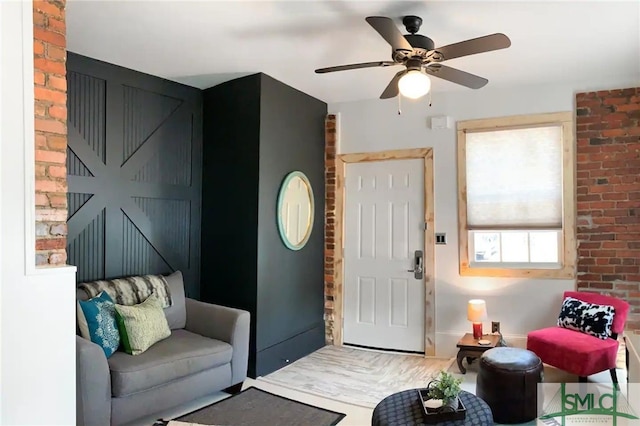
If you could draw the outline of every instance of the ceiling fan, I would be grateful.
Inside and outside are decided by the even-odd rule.
[[[428,37],[417,34],[422,23],[422,19],[417,16],[405,16],[402,22],[409,34],[403,35],[389,17],[372,16],[365,19],[392,47],[392,61],[379,61],[337,66],[317,69],[315,73],[324,73],[364,68],[404,65],[405,69],[396,74],[382,93],[380,98],[384,99],[396,97],[399,92],[404,96],[411,98],[418,98],[429,92],[431,83],[428,75],[433,76],[474,89],[479,89],[487,84],[488,80],[482,77],[441,64],[441,62],[455,58],[506,48],[511,45],[511,41],[505,34],[497,33],[436,48],[433,40]]]

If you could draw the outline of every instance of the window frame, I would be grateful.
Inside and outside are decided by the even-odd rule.
[[[572,112],[558,112],[461,121],[457,122],[457,159],[458,181],[458,225],[459,247],[459,272],[461,276],[510,277],[519,277],[569,279],[575,278],[577,259],[576,226],[575,142]],[[561,244],[559,248],[560,268],[519,268],[493,265],[485,267],[469,261],[469,232],[467,220],[466,149],[466,134],[471,132],[505,130],[558,125],[562,127],[562,215]],[[502,227],[496,231],[509,230]]]

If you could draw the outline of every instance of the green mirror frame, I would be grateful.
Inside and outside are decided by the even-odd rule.
[[[310,182],[306,175],[300,171],[294,171],[285,176],[279,192],[276,212],[278,228],[281,239],[287,248],[294,250],[300,250],[305,246],[309,239],[312,231],[314,220],[314,197],[312,187]],[[297,179],[300,179],[307,189],[308,201],[308,215],[307,226],[303,236],[299,239],[293,240],[288,236],[287,219],[283,213],[283,208],[287,207],[288,200],[291,196],[293,189],[288,187]]]

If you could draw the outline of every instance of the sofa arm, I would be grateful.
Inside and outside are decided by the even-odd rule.
[[[76,336],[76,425],[92,426],[109,425],[111,412],[111,392],[110,371],[104,351],[100,346],[80,336]]]
[[[186,297],[186,310],[187,316],[185,328],[189,331],[203,336],[220,340],[229,343],[233,348],[233,352],[231,364],[232,370],[232,386],[245,380],[247,373],[249,349],[250,323],[250,313],[243,310],[206,303],[192,299]]]

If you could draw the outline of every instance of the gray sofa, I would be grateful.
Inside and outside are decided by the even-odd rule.
[[[166,277],[170,289],[173,302],[172,306],[165,309],[165,315],[172,332],[170,337],[155,344],[142,354],[133,356],[117,350],[108,360],[101,347],[77,335],[76,339],[77,387],[76,393],[77,407],[77,424],[91,426],[121,425],[146,417],[241,383],[245,380],[247,371],[250,322],[250,314],[245,311],[201,302],[185,297],[182,273],[176,272]],[[77,296],[82,300],[86,299],[85,291],[79,290]]]

